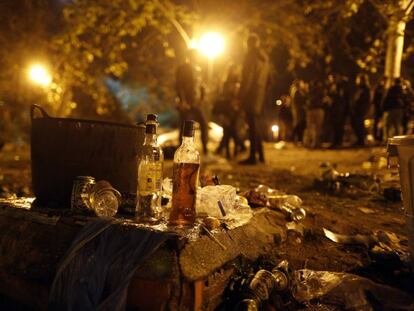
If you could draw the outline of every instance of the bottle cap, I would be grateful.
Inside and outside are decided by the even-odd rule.
[[[191,120],[187,120],[184,122],[183,135],[185,137],[192,137],[194,136],[195,126],[195,121]]]
[[[152,121],[157,123],[158,122],[158,118],[156,114],[147,114],[147,116],[146,121],[149,122],[147,121]]]
[[[147,124],[146,127],[146,134],[156,134],[156,125],[151,123],[149,124]]]

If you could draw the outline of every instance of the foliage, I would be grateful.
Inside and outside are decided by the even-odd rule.
[[[408,22],[412,19],[412,14],[410,6],[411,0],[352,0],[330,1],[321,1],[305,0],[307,7],[308,14],[316,21],[322,21],[325,31],[325,37],[327,41],[327,56],[326,63],[336,71],[343,72],[340,67],[352,70],[351,72],[363,71],[375,75],[382,75],[384,70],[384,63],[387,44],[387,37],[392,28],[395,21],[402,19]],[[406,50],[406,56],[411,52],[409,46]]]
[[[412,0],[277,0],[242,0],[234,1],[202,0],[76,0],[66,3],[62,10],[57,4],[57,0],[22,0],[18,1],[3,1],[0,5],[0,43],[3,47],[0,51],[0,94],[3,102],[14,103],[8,107],[16,114],[35,99],[47,101],[54,114],[106,118],[121,115],[119,106],[102,81],[107,77],[112,77],[125,83],[148,87],[152,95],[149,100],[160,110],[171,109],[174,92],[174,70],[191,36],[211,28],[223,29],[227,36],[228,44],[226,56],[216,60],[217,73],[229,61],[241,63],[245,39],[250,32],[258,33],[278,70],[282,67],[291,77],[305,74],[322,77],[328,72],[333,71],[351,75],[362,69],[374,75],[382,71],[386,42],[387,28],[393,19],[402,16],[401,3],[410,4]],[[33,59],[48,62],[54,82],[46,91],[29,85],[26,74],[28,62]],[[278,83],[283,84],[282,80],[291,81],[281,74]],[[406,52],[414,51],[410,44]]]
[[[173,29],[173,25],[167,22],[165,15],[157,1],[131,0],[127,1],[121,0],[108,1],[104,0],[95,1],[79,0],[64,8],[65,31],[54,40],[53,48],[58,60],[56,68],[60,75],[58,79],[66,85],[88,96],[89,102],[77,103],[81,105],[89,105],[93,102],[97,103],[96,111],[98,115],[107,115],[113,112],[115,108],[114,102],[109,101],[107,91],[101,80],[107,75],[116,79],[133,78],[137,81],[145,83],[148,87],[155,87],[158,81],[165,77],[165,72],[162,68],[174,54],[168,41],[169,35]],[[187,12],[180,6],[171,4],[171,8],[177,18],[185,20]],[[83,107],[78,107],[81,114]],[[83,111],[88,110],[84,106]]]
[[[0,130],[1,136],[10,137],[14,139],[22,134],[21,128],[28,129],[29,125],[29,104],[36,102],[41,102],[46,101],[43,91],[28,81],[27,74],[28,67],[32,61],[43,61],[47,52],[48,41],[52,34],[49,29],[55,29],[57,25],[56,15],[53,14],[54,8],[48,0],[22,0],[18,1],[0,1],[0,43],[1,47],[0,52]]]

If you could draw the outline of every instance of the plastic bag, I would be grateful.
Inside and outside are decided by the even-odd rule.
[[[378,284],[368,279],[353,274],[324,271],[316,271],[304,269],[294,271],[292,292],[296,300],[302,303],[305,303],[315,299],[328,304],[337,305],[347,310],[369,311],[378,310],[414,310],[414,299],[404,292],[386,285]]]
[[[236,188],[229,185],[219,185],[215,186],[207,186],[200,189],[197,194],[197,214],[204,214],[215,217],[219,218],[223,218],[230,214],[234,213],[237,200]]]

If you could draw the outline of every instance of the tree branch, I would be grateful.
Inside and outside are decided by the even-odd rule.
[[[368,0],[368,1],[377,11],[386,23],[387,25],[389,22],[389,18],[382,10],[379,4],[374,0]],[[414,0],[411,0],[413,1],[414,1]]]
[[[410,0],[410,1],[407,6],[404,10],[405,16],[408,17],[412,10],[414,6],[414,0]]]
[[[169,9],[163,4],[158,0],[154,0],[155,4],[158,5],[161,10],[165,15],[166,17],[176,29],[179,34],[183,39],[187,46],[189,46],[191,41],[190,38],[185,30],[175,17],[173,12],[174,11]]]

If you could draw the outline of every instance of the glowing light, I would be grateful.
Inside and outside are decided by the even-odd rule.
[[[198,43],[196,39],[191,39],[191,40],[188,45],[188,48],[191,49],[198,49]]]
[[[216,32],[208,32],[201,36],[198,42],[197,47],[198,51],[209,58],[214,58],[221,54],[224,50],[225,45],[225,41],[222,35]]]
[[[42,65],[37,64],[32,66],[31,66],[29,70],[29,78],[35,83],[45,87],[50,85],[52,81],[51,77],[47,71]]]
[[[364,121],[364,125],[367,129],[368,128],[373,124],[373,120],[371,119],[365,119]]]
[[[273,134],[273,139],[277,141],[279,138],[279,126],[276,124],[275,124],[271,126],[272,136]]]
[[[281,106],[282,104],[282,100],[279,99],[275,101],[275,102],[277,106]]]

